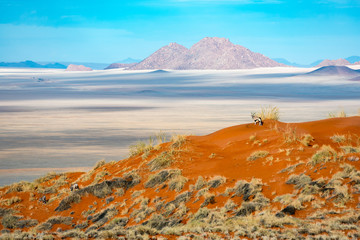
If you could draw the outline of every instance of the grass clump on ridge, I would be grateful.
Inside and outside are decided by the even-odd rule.
[[[249,161],[254,161],[260,158],[264,158],[264,157],[268,156],[269,152],[265,151],[256,151],[252,153],[247,159]]]
[[[155,171],[166,167],[170,166],[173,161],[173,155],[166,151],[164,151],[149,162],[148,165],[149,166],[151,171]]]
[[[143,159],[147,158],[148,155],[153,148],[154,141],[153,140],[151,136],[148,143],[146,143],[143,141],[139,141],[132,145],[131,144],[129,148],[130,153],[130,157],[133,157],[138,155],[142,153],[143,153]]]
[[[342,110],[338,112],[332,112],[328,113],[328,117],[331,118],[342,118],[347,117],[347,116],[344,110]]]
[[[268,107],[262,107],[259,113],[257,113],[257,116],[261,117],[262,120],[268,119],[269,120],[279,120],[280,118],[279,110],[278,107],[274,106],[276,107],[270,106],[266,106]]]
[[[177,134],[178,135],[174,135],[171,137],[171,141],[174,143],[171,145],[173,148],[180,148],[186,141],[186,139],[187,135],[183,135]]]
[[[337,160],[337,153],[332,147],[327,145],[323,145],[320,150],[319,150],[314,154],[310,160],[310,164],[314,166],[319,163],[326,162],[328,162],[332,160],[335,161]]]

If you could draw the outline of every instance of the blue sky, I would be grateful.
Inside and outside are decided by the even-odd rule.
[[[143,59],[161,47],[171,42],[176,42],[188,47],[207,36],[228,37],[233,43],[241,45],[272,58],[282,57],[297,63],[309,63],[319,59],[338,59],[360,54],[360,0],[354,0],[244,0],[225,0],[221,1],[209,0],[109,0],[103,1],[75,0],[50,1],[46,0],[0,0],[0,61],[20,61],[24,60],[45,61],[71,61],[112,63],[128,57]]]

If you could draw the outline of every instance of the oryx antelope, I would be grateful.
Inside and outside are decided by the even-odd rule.
[[[255,125],[258,123],[260,124],[258,125],[263,125],[263,121],[262,121],[261,117],[254,115],[257,113],[251,113],[251,116],[253,120]]]
[[[79,187],[77,183],[73,184],[72,184],[70,188],[71,191],[78,190],[79,190]]]
[[[39,202],[46,204],[48,201],[46,198],[45,194],[44,196],[42,196],[39,200]]]

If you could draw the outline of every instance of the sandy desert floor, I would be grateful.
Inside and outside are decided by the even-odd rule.
[[[88,170],[96,162],[103,159],[107,161],[123,159],[128,156],[129,145],[162,131],[168,134],[190,134],[203,135],[229,126],[251,122],[250,113],[270,104],[280,108],[280,120],[286,122],[301,122],[326,118],[329,112],[345,111],[349,115],[357,115],[360,108],[360,82],[351,81],[346,77],[315,77],[305,74],[314,69],[292,68],[264,69],[221,71],[135,71],[111,70],[87,72],[66,72],[62,70],[27,69],[0,69],[0,186],[22,180],[31,180],[50,171]]]

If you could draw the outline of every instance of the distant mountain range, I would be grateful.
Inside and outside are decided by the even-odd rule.
[[[354,64],[360,64],[360,56],[351,56],[344,59],[330,60],[318,60],[310,64],[300,64],[289,61],[283,58],[275,58],[271,59],[259,53],[253,52],[242,46],[231,43],[229,39],[213,37],[206,37],[195,44],[189,49],[177,43],[172,43],[159,49],[144,60],[129,58],[124,59],[111,64],[105,63],[81,62],[35,62],[30,60],[19,62],[0,62],[0,67],[27,68],[51,68],[66,69],[68,65],[72,64],[85,66],[95,70],[119,68],[125,68],[131,70],[156,69],[223,69],[242,69],[264,67],[291,66],[298,67],[319,67],[332,65],[339,66]]]
[[[51,63],[45,64],[43,65],[32,61],[26,60],[28,61],[18,62],[0,62],[0,67],[4,67],[23,68],[52,68],[65,69],[68,67],[64,65],[59,63]]]
[[[332,60],[324,59],[318,60],[310,64],[300,64],[292,62],[289,61],[283,58],[274,58],[272,59],[278,62],[289,66],[300,67],[318,67],[331,65],[331,64],[340,66],[345,65],[356,64],[354,63],[358,64],[360,63],[356,63],[360,61],[360,56],[353,56],[343,59]]]
[[[132,67],[128,68],[131,70],[158,69],[173,69],[177,70],[194,69],[213,69],[217,70],[238,69],[245,69],[263,67],[275,67],[286,66],[258,53],[253,52],[242,46],[231,43],[229,39],[213,37],[206,37],[195,44],[189,49],[177,43],[172,43],[159,49],[147,58]]]

